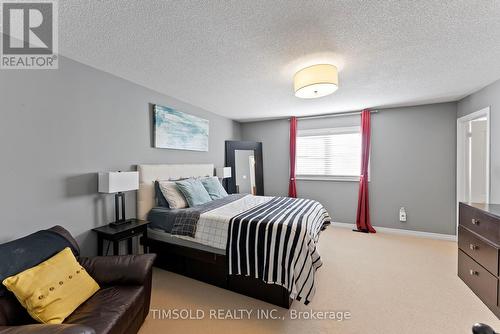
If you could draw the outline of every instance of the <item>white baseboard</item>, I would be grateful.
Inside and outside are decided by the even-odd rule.
[[[441,240],[452,241],[457,241],[457,236],[455,235],[442,234],[436,233],[409,230],[390,228],[373,226],[379,232],[390,234],[403,235],[426,238]],[[355,229],[356,225],[355,224],[336,222],[332,222],[332,226],[344,228]]]

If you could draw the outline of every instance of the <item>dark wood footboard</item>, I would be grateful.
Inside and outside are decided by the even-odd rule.
[[[258,279],[252,277],[237,275],[228,275],[227,264],[227,257],[223,255],[168,243],[148,238],[147,243],[149,248],[149,252],[158,254],[154,266],[170,271],[229,290],[264,301],[284,308],[289,309],[292,303],[289,293],[286,289],[279,285],[271,284],[267,284]]]

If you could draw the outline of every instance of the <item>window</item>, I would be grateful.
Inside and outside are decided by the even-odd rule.
[[[296,153],[296,173],[298,179],[317,179],[340,180],[355,181],[359,180],[361,164],[361,139],[360,126],[354,127],[345,127],[325,129],[303,130],[298,130]]]

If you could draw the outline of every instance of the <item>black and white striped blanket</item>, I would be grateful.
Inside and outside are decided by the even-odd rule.
[[[321,230],[330,223],[330,216],[324,207],[317,201],[306,199],[296,199],[285,197],[275,197],[269,201],[254,207],[235,216],[230,219],[228,230],[227,250],[229,270],[229,275],[245,275],[255,277],[267,283],[279,284],[287,289],[290,293],[290,297],[308,304],[315,292],[315,272],[322,264],[316,245]]]

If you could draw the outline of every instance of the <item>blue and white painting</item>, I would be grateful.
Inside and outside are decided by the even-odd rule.
[[[154,123],[155,139],[154,143],[156,148],[162,148],[186,150],[201,151],[208,151],[209,137],[209,121],[205,119],[201,118],[163,106],[154,105]]]

